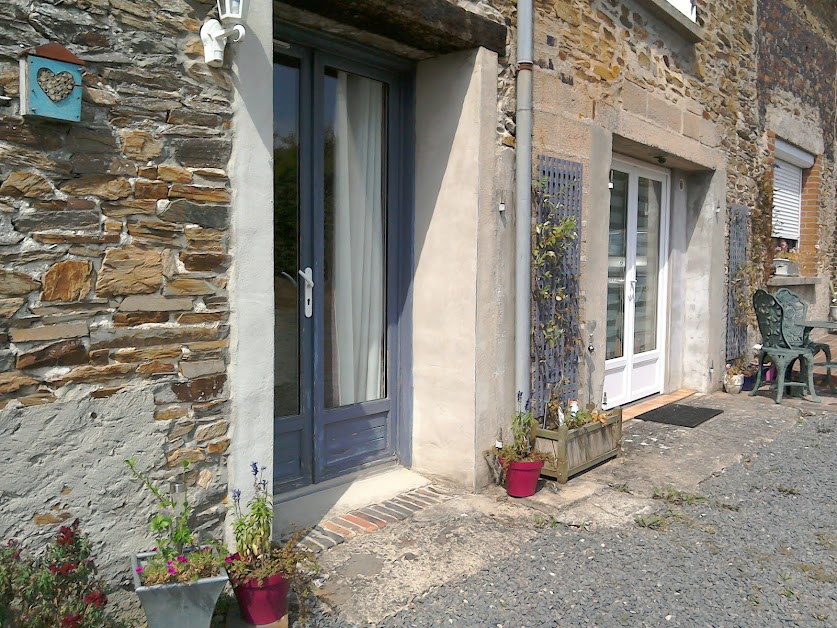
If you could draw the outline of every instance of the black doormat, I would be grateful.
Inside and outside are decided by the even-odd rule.
[[[676,404],[671,404],[640,414],[636,418],[644,420],[685,427],[694,428],[709,419],[722,413],[724,411],[718,409]]]

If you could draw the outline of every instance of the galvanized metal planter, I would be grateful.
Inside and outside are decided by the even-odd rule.
[[[201,579],[193,582],[143,586],[136,570],[142,560],[154,556],[154,552],[145,552],[132,557],[133,574],[136,591],[146,616],[149,628],[209,628],[217,600],[228,581],[227,573],[223,568],[219,576]]]
[[[536,450],[553,454],[554,463],[547,462],[540,474],[556,479],[560,483],[566,483],[570,477],[618,455],[621,451],[622,437],[622,411],[620,407],[607,412],[606,423],[596,422],[571,430],[565,425],[555,430],[537,429],[536,434]]]

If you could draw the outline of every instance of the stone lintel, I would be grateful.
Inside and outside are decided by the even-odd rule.
[[[388,38],[416,49],[438,54],[483,47],[505,57],[506,43],[506,27],[502,24],[457,6],[447,0],[406,0],[396,3],[383,0],[356,0],[352,2],[335,2],[331,0],[284,0],[286,4],[344,24],[357,26],[365,31]]]

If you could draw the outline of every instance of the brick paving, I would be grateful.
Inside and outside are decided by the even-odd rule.
[[[322,522],[311,530],[300,542],[302,546],[316,553],[336,546],[359,535],[370,533],[385,528],[388,524],[407,519],[417,512],[451,499],[452,493],[441,487],[435,485],[431,485],[403,493],[389,500],[354,510]]]

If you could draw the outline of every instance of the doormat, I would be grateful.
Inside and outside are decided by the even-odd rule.
[[[646,412],[635,417],[639,419],[684,427],[694,428],[709,419],[722,413],[724,411],[718,409],[676,404],[671,404]]]

